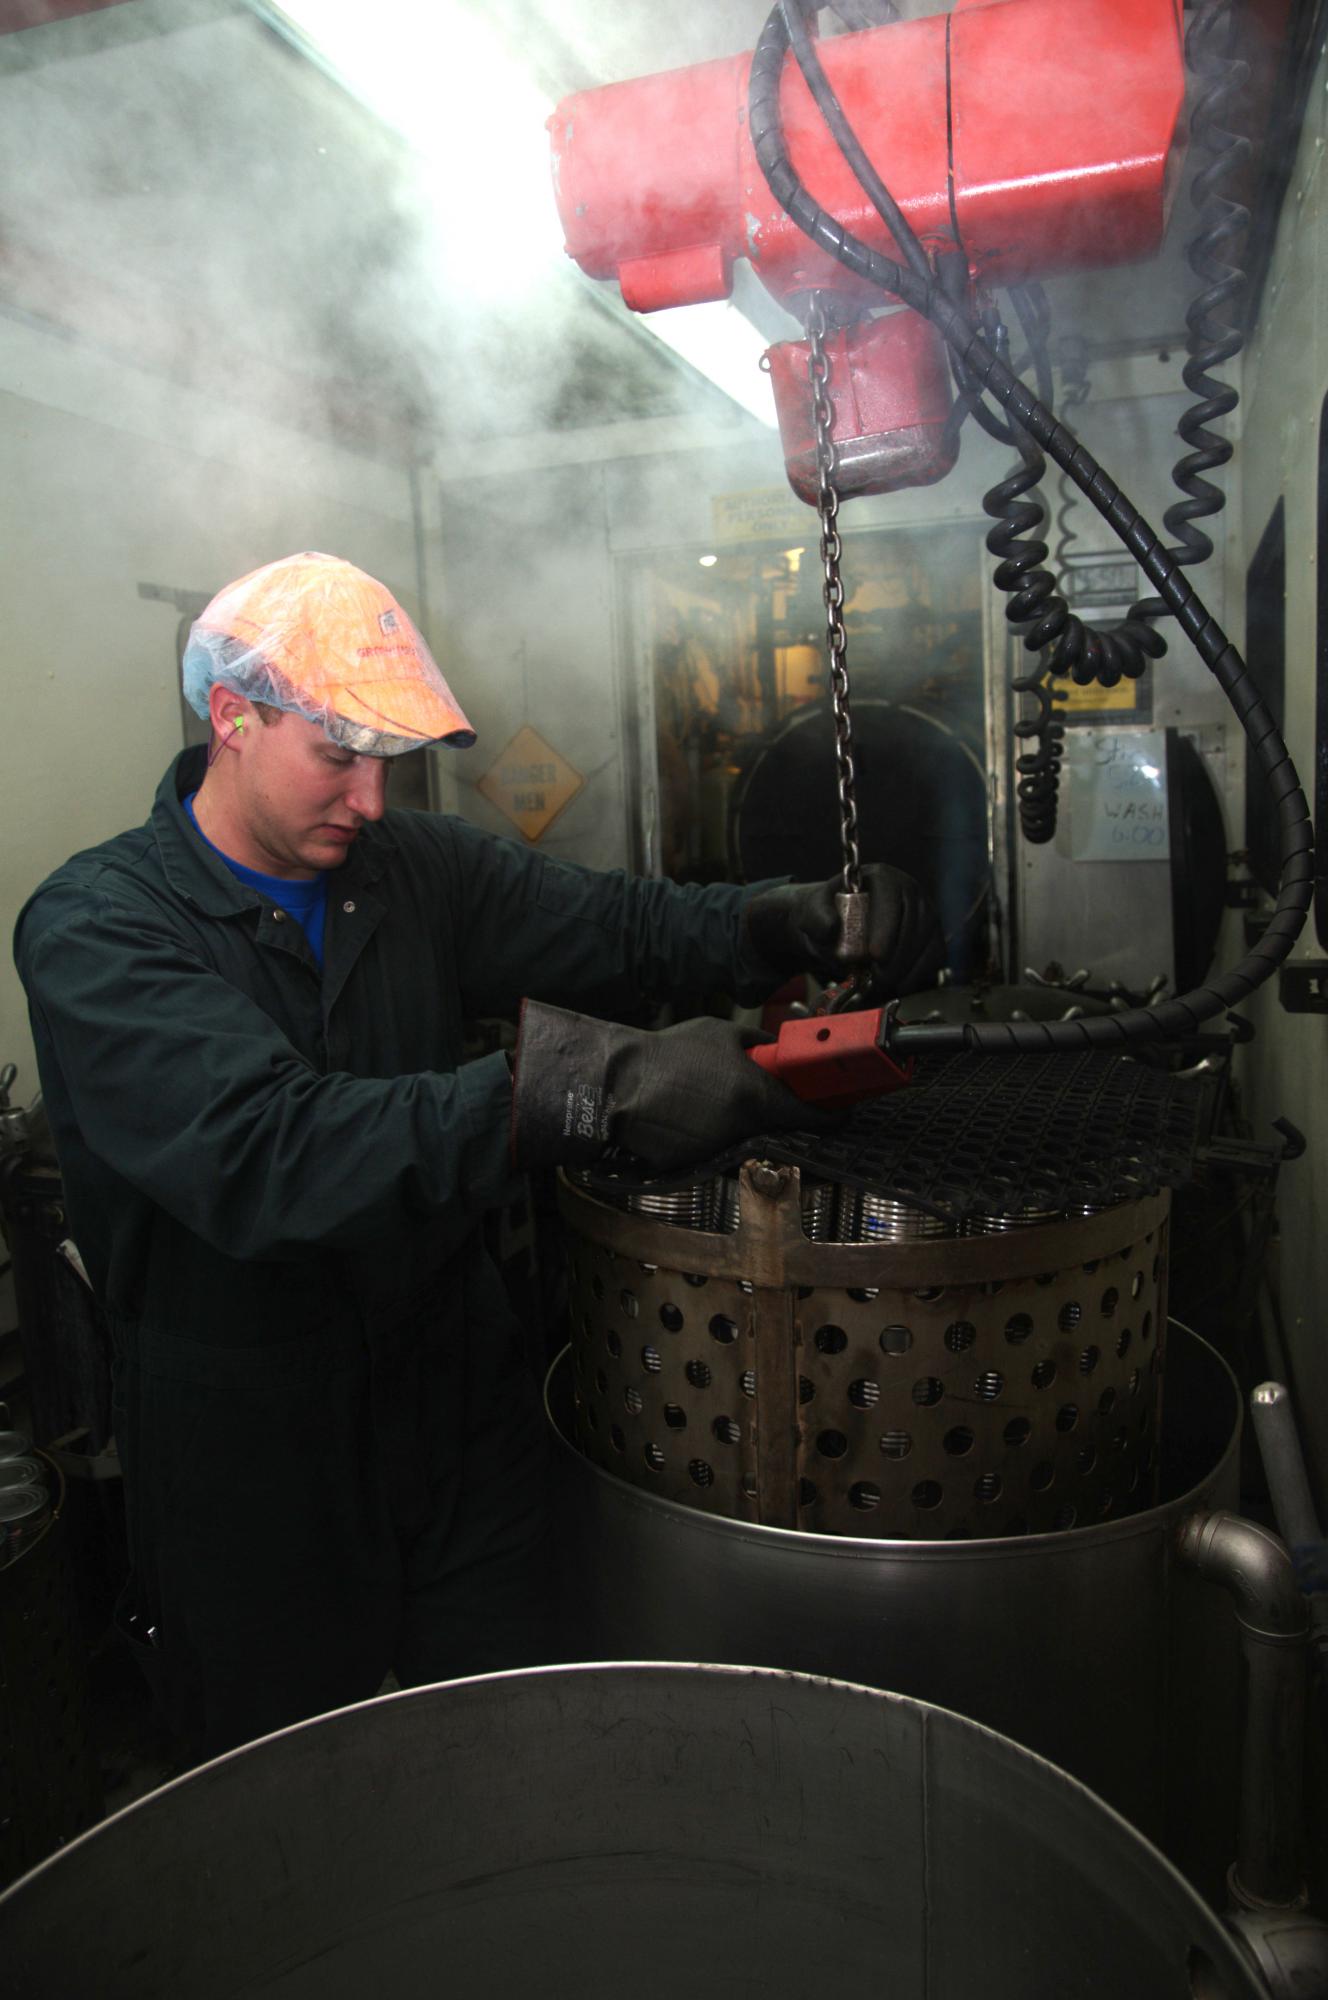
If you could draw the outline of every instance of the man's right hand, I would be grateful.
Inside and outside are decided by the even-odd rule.
[[[527,1000],[523,1008],[515,1062],[512,1133],[513,1160],[518,1167],[585,1164],[615,1145],[660,1171],[685,1167],[759,1134],[788,1129],[815,1130],[833,1122],[765,1074],[746,1053],[760,1038],[728,1022],[705,1016],[659,1031],[642,1031]]]

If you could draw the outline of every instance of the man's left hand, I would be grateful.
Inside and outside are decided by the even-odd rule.
[[[939,923],[917,881],[887,864],[871,863],[862,868],[862,890],[867,902],[863,958],[881,992],[891,998],[930,986],[944,961],[945,947]],[[843,886],[841,877],[819,885],[789,884],[762,892],[748,903],[744,919],[751,948],[774,969],[787,975],[809,970],[825,981],[844,978],[854,965],[840,955],[841,919],[837,898]]]

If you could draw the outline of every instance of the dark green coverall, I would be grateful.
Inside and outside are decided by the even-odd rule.
[[[132,1569],[128,1601],[158,1633],[152,1663],[178,1729],[205,1753],[373,1693],[390,1667],[409,1684],[548,1658],[542,1423],[501,1282],[481,1244],[480,1217],[511,1194],[509,1070],[503,1054],[461,1064],[463,1017],[513,1013],[524,994],[608,1016],[674,990],[719,983],[752,998],[778,981],[742,948],[738,888],[686,888],[558,863],[448,816],[394,811],[366,828],[330,881],[323,976],[298,925],[241,883],[193,831],[180,802],[203,778],[203,751],[184,752],[164,778],[147,825],[75,857],[45,882],[22,911],[15,941],[74,1234],[113,1331],[116,1432],[124,1468]]]

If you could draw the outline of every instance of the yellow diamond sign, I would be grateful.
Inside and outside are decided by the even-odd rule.
[[[537,842],[555,819],[584,786],[583,777],[528,724],[518,731],[478,783],[477,790],[511,821],[529,842]]]

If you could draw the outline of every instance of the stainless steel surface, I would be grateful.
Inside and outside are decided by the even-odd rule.
[[[801,1192],[803,1232],[814,1242],[832,1240],[835,1225],[837,1189],[832,1182],[803,1181]]]
[[[1328,1730],[1328,1591],[1313,1576],[1314,1552],[1323,1539],[1288,1390],[1279,1381],[1268,1381],[1255,1388],[1250,1397],[1252,1416],[1278,1527],[1290,1549],[1293,1565],[1305,1565],[1301,1573],[1310,1626],[1310,1657],[1316,1689],[1318,1717],[1321,1726]]]
[[[1162,1434],[1162,1496],[1156,1507],[1124,1519],[1042,1536],[937,1543],[820,1536],[719,1517],[657,1497],[590,1464],[571,1442],[570,1360],[562,1358],[550,1376],[567,1564],[568,1645],[580,1657],[705,1658],[785,1667],[890,1687],[956,1709],[1023,1741],[1072,1771],[1167,1848],[1216,1897],[1235,1847],[1236,1730],[1239,1651],[1229,1605],[1176,1557],[1175,1528],[1185,1514],[1236,1504],[1240,1398],[1229,1369],[1202,1341],[1173,1322],[1167,1347],[1169,1424]],[[980,1246],[917,1246],[919,1256]]]
[[[836,893],[835,903],[839,926],[836,955],[841,964],[849,968],[867,965],[869,957],[868,939],[869,897],[866,892],[859,890],[852,893]]]
[[[835,1234],[836,1240],[844,1242],[893,1242],[922,1239],[954,1238],[961,1233],[957,1225],[912,1206],[845,1185],[840,1188]]]
[[[801,1187],[802,1224],[805,1233],[812,1241],[827,1241],[835,1236],[837,1188],[832,1182],[804,1180]],[[728,1234],[737,1232],[740,1222],[739,1176],[731,1174],[720,1177],[716,1227]]]
[[[898,1205],[861,1195],[849,1220],[861,1243],[811,1242],[797,1172],[749,1162],[739,1180],[740,1224],[735,1235],[688,1234],[645,1227],[564,1182],[559,1199],[569,1234],[569,1284],[578,1441],[596,1463],[663,1496],[731,1517],[829,1534],[945,1538],[1053,1532],[1146,1506],[1154,1493],[1163,1342],[1168,1195],[1128,1204],[1092,1218],[1017,1229],[1003,1242],[885,1235],[903,1225]]]
[[[891,1695],[785,1675],[698,1667],[614,1666],[504,1675],[390,1696],[281,1733],[211,1764],[129,1808],[27,1878],[0,1905],[7,1993],[20,2000],[87,1993],[101,2000],[340,2000],[380,1993],[399,2000],[538,1994],[553,2000],[801,2000],[830,1990],[908,2000],[1185,2000],[1188,1968],[1203,1964],[1226,2000],[1261,2000],[1261,1985],[1204,1903],[1132,1829],[1052,1766],[961,1718]]]
[[[737,1177],[733,1175],[720,1176],[718,1200],[716,1206],[716,1228],[725,1233],[735,1232],[739,1226],[739,1194]]]
[[[1245,1905],[1296,1909],[1306,1900],[1301,1862],[1303,1773],[1305,1761],[1305,1707],[1309,1627],[1305,1602],[1296,1586],[1286,1546],[1268,1530],[1227,1512],[1188,1515],[1177,1528],[1177,1551],[1198,1573],[1223,1586],[1234,1602],[1246,1667],[1246,1682],[1239,1833],[1231,1887]]]
[[[1293,1548],[1321,1540],[1321,1533],[1311,1493],[1289,1393],[1283,1383],[1271,1381],[1258,1385],[1251,1394],[1251,1414],[1278,1525],[1285,1540]]]
[[[1238,1938],[1261,1977],[1270,2000],[1328,2000],[1328,1923],[1307,1913],[1280,1913],[1241,1911],[1227,1915],[1227,1926]],[[1200,1990],[1196,2000],[1204,2000]]]
[[[623,1198],[626,1211],[674,1226],[707,1231],[718,1226],[719,1184],[712,1180],[664,1193],[630,1193]]]
[[[1044,1208],[1026,1207],[1019,1210],[976,1214],[966,1218],[963,1229],[964,1235],[977,1237],[1003,1235],[1015,1230],[1052,1224],[1059,1219],[1056,1212]],[[1080,1212],[1085,1215],[1102,1211],[1086,1207]]]
[[[625,1191],[613,1196],[602,1192],[593,1197],[611,1208],[672,1227],[710,1232],[733,1233],[739,1229],[740,1209],[738,1176],[732,1173],[665,1192]],[[805,1181],[801,1189],[803,1230],[814,1241],[831,1240],[836,1234],[837,1198],[842,1191],[832,1182]],[[583,1185],[584,1176],[572,1175],[573,1184]]]

